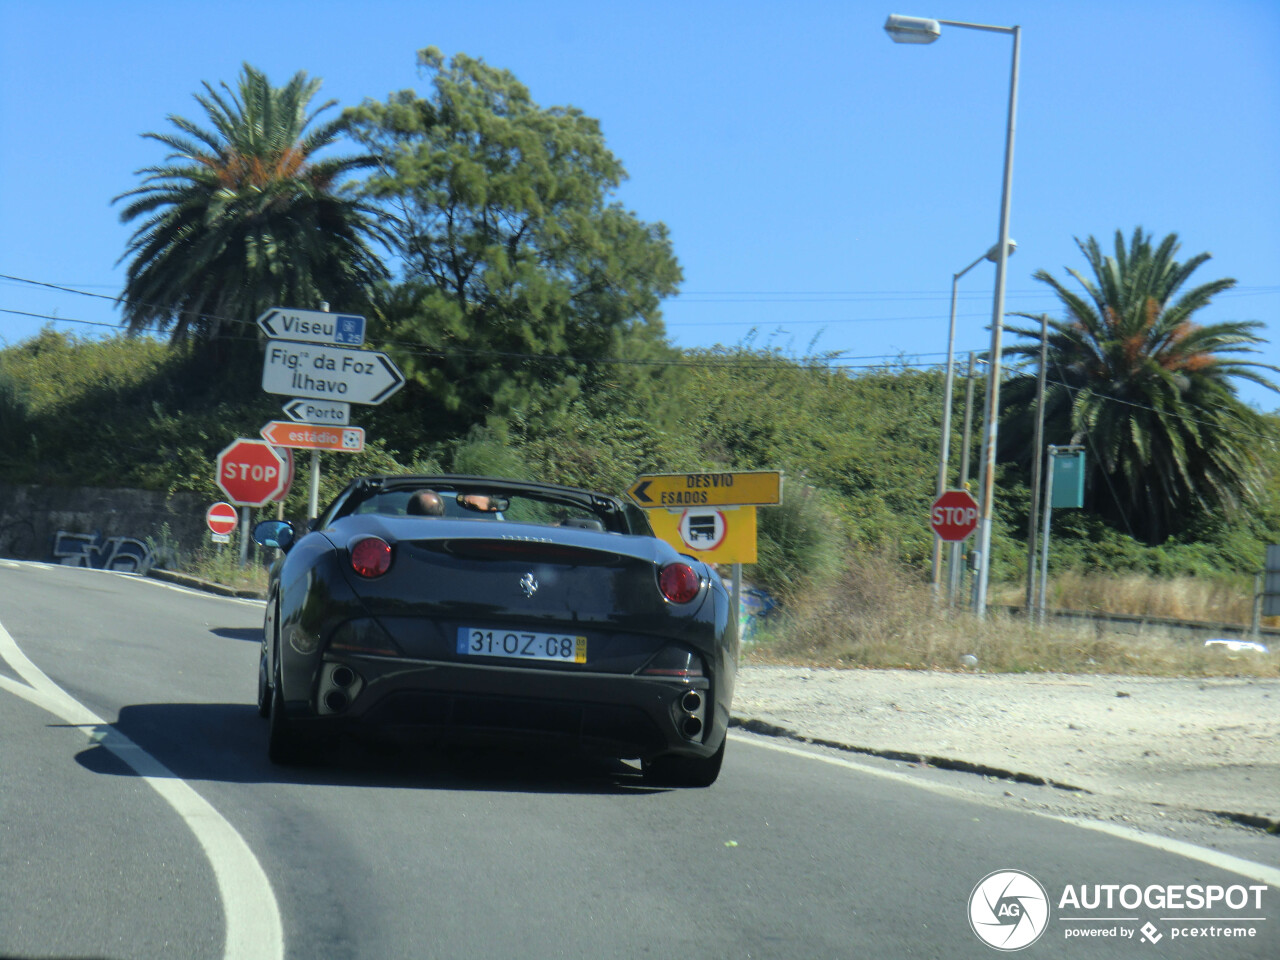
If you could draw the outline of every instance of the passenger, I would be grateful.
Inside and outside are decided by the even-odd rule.
[[[412,495],[407,505],[406,512],[409,515],[443,517],[445,512],[444,502],[438,493],[433,490],[421,490]]]

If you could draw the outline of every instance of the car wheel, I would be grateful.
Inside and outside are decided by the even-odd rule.
[[[285,766],[296,765],[305,759],[304,744],[289,723],[284,709],[279,654],[277,649],[274,677],[275,681],[271,687],[269,715],[270,721],[268,745],[268,757],[272,763]]]
[[[266,718],[271,714],[272,691],[272,684],[269,676],[270,670],[270,661],[268,655],[268,644],[276,639],[274,635],[269,639],[266,635],[266,623],[264,619],[264,632],[258,672],[257,709],[260,717]],[[275,630],[278,630],[279,618],[279,610],[277,606],[277,615],[274,621]]]
[[[257,692],[257,712],[260,717],[265,718],[271,714],[272,688],[267,679],[268,667],[268,659],[266,650],[264,645],[259,662]]]
[[[706,787],[712,785],[718,778],[722,765],[727,742],[727,735],[715,753],[706,758],[675,756],[663,756],[644,763],[642,767],[646,780],[657,785],[687,787]]]

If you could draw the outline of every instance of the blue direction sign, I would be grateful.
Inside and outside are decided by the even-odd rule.
[[[273,307],[257,318],[257,325],[269,338],[330,345],[360,346],[364,343],[365,317],[358,315],[346,315],[313,310]]]

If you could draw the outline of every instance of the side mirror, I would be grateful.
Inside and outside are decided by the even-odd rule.
[[[265,520],[256,524],[252,531],[252,539],[260,546],[277,548],[286,552],[292,545],[294,541],[294,532],[292,527],[288,522],[280,520]]]

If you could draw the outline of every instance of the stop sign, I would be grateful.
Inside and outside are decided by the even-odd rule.
[[[945,492],[934,501],[930,515],[930,524],[935,533],[944,541],[963,541],[977,528],[979,508],[973,497],[966,490],[950,490]]]
[[[272,446],[264,441],[242,438],[234,441],[219,454],[217,460],[217,484],[232,503],[250,506],[260,506],[272,500],[279,494],[287,479],[285,465]]]
[[[219,502],[212,505],[206,513],[206,522],[212,533],[222,535],[228,534],[237,527],[238,517],[236,509],[231,503]]]

